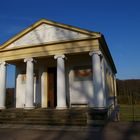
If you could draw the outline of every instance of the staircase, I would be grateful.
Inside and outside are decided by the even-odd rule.
[[[16,109],[7,109],[5,110],[1,110],[0,115],[0,124],[24,124],[41,125],[70,125],[85,126],[87,123],[86,116],[86,112],[85,110],[77,109],[67,109],[63,110],[47,109],[36,109],[32,110]]]
[[[1,110],[0,113],[0,124],[22,124],[39,125],[56,125],[63,126],[61,125],[77,126],[96,125],[103,125],[106,121],[107,120],[106,115],[106,110],[101,111],[93,109],[73,108],[75,109],[66,109],[62,110],[50,109],[35,109],[31,110],[19,109],[11,109]]]

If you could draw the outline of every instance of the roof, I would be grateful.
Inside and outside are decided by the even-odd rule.
[[[42,24],[45,24],[43,23],[54,26],[59,27],[73,31],[74,31],[88,35],[99,37],[100,35],[100,33],[99,32],[95,32],[84,29],[77,27],[69,25],[68,25],[61,23],[56,22],[49,20],[44,19],[40,19],[40,20],[31,25],[27,28],[22,31],[7,41],[0,46],[0,49],[3,49],[4,48],[13,42],[17,40],[23,36],[28,33]]]
[[[0,50],[3,50],[4,49],[9,45],[25,35],[36,28],[42,24],[46,24],[58,27],[72,31],[78,32],[83,34],[88,35],[91,37],[95,37],[99,39],[99,40],[102,45],[101,44],[102,48],[102,49],[108,58],[109,61],[113,69],[114,73],[117,73],[117,71],[114,63],[110,52],[107,44],[104,37],[100,32],[96,32],[88,30],[73,26],[64,24],[63,23],[59,23],[54,21],[43,19],[41,19],[22,31],[7,41],[0,46]]]

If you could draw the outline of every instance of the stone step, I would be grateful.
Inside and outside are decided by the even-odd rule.
[[[65,122],[58,121],[60,122],[56,122],[52,121],[54,122],[50,121],[35,121],[37,122],[29,121],[0,121],[0,124],[25,124],[40,125],[67,125],[82,126],[86,126],[87,124],[88,123],[81,121],[83,122],[67,122],[69,121]]]
[[[17,120],[21,120],[26,119],[26,120],[28,119],[32,120],[30,119],[35,120],[69,120],[69,121],[73,120],[77,121],[78,120],[86,120],[86,118],[81,118],[83,117],[79,118],[71,118],[73,117],[69,118],[60,117],[62,118],[55,117],[51,118],[41,118],[37,117],[39,118],[35,117],[37,118],[26,117],[25,119],[25,117],[21,117],[15,118],[17,117],[13,118],[15,117],[11,118],[13,117],[10,118],[0,117],[0,120],[12,120],[16,119]]]
[[[14,109],[8,109],[6,110],[2,110],[0,113],[0,123],[3,124],[32,124],[49,125],[86,125],[86,115],[83,110],[47,110],[43,109],[39,110],[32,110]]]
[[[54,124],[59,125],[59,124],[64,125],[69,125],[67,124],[74,125],[86,125],[86,120],[82,119],[84,120],[73,119],[75,120],[58,119],[50,119],[52,118],[48,119],[41,119],[37,118],[39,119],[28,118],[24,119],[26,118],[20,119],[6,119],[2,118],[4,119],[0,119],[0,123],[3,124],[45,124],[43,125],[47,124],[54,125]]]
[[[30,113],[22,112],[6,112],[4,113],[0,113],[0,115],[4,115],[3,116],[8,114],[11,115],[15,115],[13,114],[18,115],[37,115],[35,116],[40,115],[44,115],[45,116],[50,115],[48,116],[55,115],[59,115],[59,116],[63,115],[67,116],[72,115],[74,116],[85,115],[85,113],[78,112],[76,113],[64,113],[66,112],[60,113],[43,113],[45,112],[40,113],[34,112]]]
[[[62,114],[60,115],[54,114],[56,115],[46,115],[48,114],[44,115],[45,114],[41,115],[43,114],[38,115],[32,114],[33,115],[27,114],[7,114],[1,115],[0,113],[0,118],[8,118],[6,119],[11,118],[58,118],[59,119],[64,118],[68,119],[79,118],[79,119],[86,118],[86,115],[82,114],[83,115],[67,115],[63,114],[62,116]]]
[[[56,118],[58,117],[54,118],[31,118],[27,117],[29,118],[23,118],[25,117],[21,118],[20,117],[18,118],[6,118],[2,117],[4,118],[0,117],[1,122],[3,120],[17,120],[15,121],[24,120],[37,121],[43,120],[44,121],[50,121],[48,120],[57,121],[83,121],[87,119],[85,118],[62,118],[64,117],[60,118]]]
[[[32,124],[37,125],[38,124],[47,125],[45,124],[49,125],[48,124],[52,125],[56,124],[57,125],[81,125],[85,126],[87,124],[86,121],[59,121],[61,120],[57,121],[48,120],[46,121],[42,120],[38,121],[34,120],[36,121],[30,120],[19,120],[21,121],[13,120],[0,120],[0,124]]]
[[[17,114],[21,115],[19,114],[24,115],[41,115],[39,114],[44,115],[63,115],[61,114],[66,115],[73,115],[77,116],[83,114],[85,114],[85,112],[0,112],[0,115],[5,115],[10,114],[8,115]]]
[[[63,110],[49,109],[36,109],[32,110],[16,109],[8,109],[0,111],[0,124],[31,124],[38,125],[36,124],[45,125],[77,125],[84,126],[92,123],[92,124],[103,121],[105,120],[101,117],[95,116],[96,112],[95,110],[77,109],[67,109]],[[97,115],[99,115],[103,116],[103,112],[101,112],[97,111]],[[102,120],[100,121],[97,120]]]

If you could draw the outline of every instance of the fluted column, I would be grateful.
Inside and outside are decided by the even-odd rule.
[[[0,109],[5,109],[5,105],[6,95],[6,62],[0,62]]]
[[[66,87],[65,72],[65,59],[64,61],[65,55],[57,55],[53,57],[56,59],[57,59],[57,109],[60,109],[67,108],[66,101]]]
[[[91,52],[90,51],[89,55],[92,56],[92,64],[93,80],[93,84],[94,96],[93,103],[94,107],[100,108],[104,107],[104,97],[103,88],[102,79],[101,64],[101,59],[102,55],[100,51],[97,51],[93,52],[95,51]]]
[[[25,96],[25,109],[33,109],[34,107],[34,65],[33,58],[27,58],[23,60],[25,61],[23,62],[26,62],[26,88],[25,93],[26,91]]]

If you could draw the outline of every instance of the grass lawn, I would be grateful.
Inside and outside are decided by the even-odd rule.
[[[120,121],[140,121],[140,105],[136,105],[132,106],[133,105],[124,105],[120,104]]]

